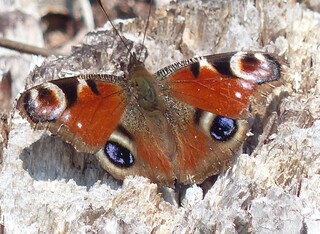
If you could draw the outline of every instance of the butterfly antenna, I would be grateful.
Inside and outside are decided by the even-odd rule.
[[[148,28],[150,19],[152,4],[153,4],[153,0],[151,0],[150,3],[150,5],[148,15],[146,24],[144,32],[143,40],[142,41],[142,45],[144,45],[145,40],[146,36],[146,32]],[[141,54],[140,52],[139,58],[138,60],[140,61]]]
[[[133,55],[125,42],[123,38],[119,33],[119,32],[111,20],[109,16],[103,6],[101,0],[98,0],[98,2],[100,6],[105,14],[112,27],[115,31],[118,36],[121,40],[124,45],[130,54],[131,57],[133,57]]]

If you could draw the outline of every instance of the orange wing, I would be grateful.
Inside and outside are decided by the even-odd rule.
[[[239,53],[229,53],[217,55],[213,55],[192,60],[188,60],[184,63],[175,64],[158,72],[159,76],[168,76],[163,80],[169,95],[183,102],[200,109],[214,113],[218,115],[227,116],[231,118],[242,118],[246,116],[250,98],[254,95],[259,85],[267,82],[271,82],[280,78],[280,64],[272,57],[267,54],[238,52]],[[175,67],[182,67],[176,70]]]
[[[124,86],[119,83],[115,83],[114,79],[120,81],[122,79],[104,75],[97,75],[96,79],[92,79],[88,80],[79,78],[71,78],[56,80],[44,83],[28,90],[22,94],[18,101],[17,106],[21,113],[25,117],[37,128],[45,128],[60,136],[66,141],[71,144],[78,150],[83,152],[94,153],[102,147],[106,142],[111,134],[116,128],[124,112],[128,100],[128,93]]]
[[[163,69],[157,73],[159,79],[163,84],[163,90],[167,97],[169,109],[170,116],[174,116],[171,124],[177,126],[173,128],[176,148],[173,166],[177,181],[184,184],[195,183],[200,183],[208,177],[224,170],[230,163],[234,154],[238,151],[245,139],[249,128],[247,120],[250,105],[254,98],[268,92],[265,86],[270,87],[280,79],[280,65],[275,58],[267,54],[238,52],[210,56],[183,61]]]

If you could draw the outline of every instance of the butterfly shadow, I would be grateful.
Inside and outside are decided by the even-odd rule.
[[[77,152],[70,144],[66,143],[57,136],[51,136],[44,134],[40,139],[32,144],[27,148],[24,149],[20,155],[22,162],[23,169],[27,171],[32,178],[37,181],[45,181],[64,180],[67,182],[71,180],[75,181],[78,186],[85,186],[89,190],[96,182],[100,181],[109,185],[111,189],[118,190],[122,185],[122,181],[115,179],[100,167],[98,160],[92,154],[81,153]],[[163,195],[164,200],[177,206],[181,206],[181,201],[185,194],[187,188],[191,187],[191,185],[182,186],[182,185],[173,189],[161,186],[158,187],[158,191]]]
[[[88,190],[98,181],[102,183],[108,183],[112,189],[116,189],[121,186],[121,182],[115,179],[104,171],[100,166],[98,161],[93,155],[84,153],[79,153],[70,145],[62,141],[59,137],[53,136],[49,136],[45,134],[37,141],[21,152],[20,158],[23,162],[23,167],[30,175],[34,179],[38,181],[67,180],[65,181],[74,180],[78,186],[86,186]]]
[[[280,106],[282,102],[285,98],[289,96],[289,93],[285,90],[280,92],[277,96],[274,96],[271,102],[266,105],[268,106],[262,106],[265,111],[262,115],[259,111],[255,114],[253,118],[249,119],[249,123],[251,127],[251,131],[252,135],[248,137],[243,146],[243,152],[249,154],[247,155],[255,156],[263,144],[266,144],[273,139],[268,139],[272,134],[276,134],[278,131],[278,127],[281,123],[281,119]]]

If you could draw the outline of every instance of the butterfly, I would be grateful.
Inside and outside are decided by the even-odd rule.
[[[192,58],[172,64],[152,74],[145,68],[144,63],[138,59],[136,54],[132,52],[125,76],[117,76],[105,74],[82,75],[44,82],[23,92],[17,102],[17,108],[23,117],[27,119],[34,128],[39,129],[45,128],[73,146],[80,152],[94,154],[104,169],[116,178],[122,180],[129,175],[140,175],[148,178],[153,182],[166,186],[172,187],[177,183],[182,184],[201,183],[207,178],[220,172],[229,166],[235,153],[239,150],[245,140],[250,127],[247,120],[251,115],[252,104],[269,93],[281,78],[281,65],[275,55],[259,52],[244,52],[240,51]]]

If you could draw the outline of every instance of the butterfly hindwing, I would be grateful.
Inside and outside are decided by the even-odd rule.
[[[177,129],[176,133],[177,151],[177,156],[174,163],[177,174],[178,181],[184,184],[197,183],[201,183],[203,180],[224,170],[229,166],[232,160],[232,157],[239,149],[246,137],[246,134],[249,130],[247,121],[243,120],[236,120],[221,116],[217,116],[211,113],[202,111],[201,115],[202,121],[198,123],[194,122],[193,123]]]

